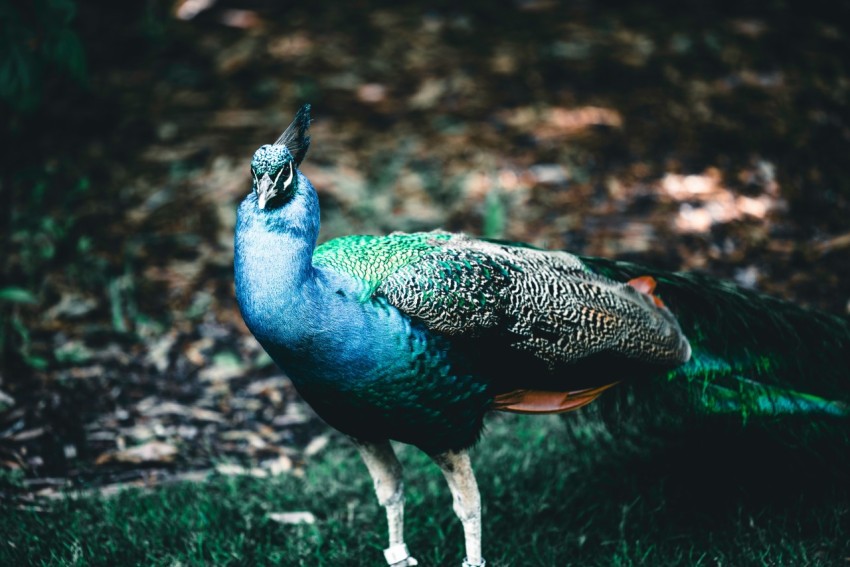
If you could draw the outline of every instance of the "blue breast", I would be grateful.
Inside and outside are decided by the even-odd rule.
[[[349,435],[368,440],[391,438],[416,445],[430,452],[469,446],[480,434],[482,416],[491,400],[486,382],[474,376],[464,355],[445,337],[433,333],[378,297],[360,303],[361,284],[344,275],[316,268],[316,272],[299,290],[297,294],[275,308],[256,301],[244,302],[243,317],[251,330],[270,355],[292,380],[299,392],[326,422]]]

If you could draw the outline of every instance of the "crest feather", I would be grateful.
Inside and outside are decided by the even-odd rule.
[[[307,134],[311,120],[310,116],[311,104],[304,104],[296,114],[292,122],[275,142],[274,145],[281,145],[285,146],[292,156],[296,166],[300,165],[306,155],[311,139]]]

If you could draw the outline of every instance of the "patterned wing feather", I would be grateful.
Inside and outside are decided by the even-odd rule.
[[[430,329],[451,336],[475,336],[494,329],[513,336],[512,346],[532,354],[546,363],[550,369],[600,353],[609,352],[622,357],[665,366],[676,366],[690,358],[690,348],[675,319],[666,309],[657,306],[650,295],[638,291],[627,284],[616,282],[590,272],[578,258],[563,252],[552,252],[472,239],[461,235],[454,235],[431,243],[432,249],[394,270],[374,290],[403,312],[424,322]]]

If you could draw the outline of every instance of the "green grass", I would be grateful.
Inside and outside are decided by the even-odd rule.
[[[823,461],[807,460],[799,450],[737,434],[728,436],[717,430],[683,430],[674,435],[646,435],[609,426],[593,412],[582,415],[535,418],[504,415],[490,421],[488,433],[473,454],[484,503],[484,551],[489,565],[709,565],[841,565],[850,557],[850,499],[844,484],[834,480]],[[383,514],[375,502],[365,468],[348,442],[339,437],[307,466],[305,478],[286,476],[270,479],[212,476],[205,482],[163,486],[149,492],[130,489],[110,498],[70,496],[46,505],[47,511],[5,509],[0,520],[0,565],[380,565],[386,526]],[[450,495],[438,470],[419,450],[399,447],[407,482],[406,541],[422,565],[459,565],[463,556],[461,528],[452,513]],[[319,520],[313,525],[281,525],[267,518],[269,512],[312,511]]]

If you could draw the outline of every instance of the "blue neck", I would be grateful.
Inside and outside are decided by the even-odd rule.
[[[259,209],[254,191],[243,200],[238,210],[235,246],[235,272],[237,299],[244,319],[252,332],[263,343],[270,340],[287,344],[294,350],[298,350],[306,339],[305,327],[295,322],[311,320],[316,310],[317,284],[316,271],[312,264],[312,257],[319,231],[319,207],[317,195],[307,178],[297,171],[296,188],[290,200],[276,208]]]
[[[252,194],[245,198],[238,210],[235,247],[235,273],[237,300],[247,326],[274,360],[287,374],[304,395],[311,395],[315,403],[322,384],[345,389],[383,374],[394,375],[410,371],[411,358],[403,356],[424,345],[423,338],[413,331],[409,320],[397,310],[380,301],[363,302],[359,300],[368,286],[365,282],[328,268],[314,267],[312,258],[319,230],[318,198],[308,180],[299,173],[293,197],[278,207],[266,210],[259,209],[256,196]]]

